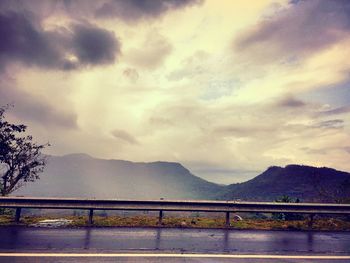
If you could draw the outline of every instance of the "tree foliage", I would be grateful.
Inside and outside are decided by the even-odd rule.
[[[302,215],[293,213],[273,213],[273,219],[280,220],[300,220],[304,218]],[[283,195],[275,200],[275,202],[282,203],[299,203],[300,201],[298,198],[294,199],[287,195]]]
[[[39,175],[43,170],[46,163],[46,158],[41,154],[41,150],[47,146],[49,146],[49,144],[40,145],[33,142],[33,139],[31,135],[25,135],[25,133],[27,126],[20,124],[13,124],[6,121],[4,114],[8,107],[9,106],[0,107],[0,195],[5,196],[20,188],[25,182],[32,182],[39,178]]]

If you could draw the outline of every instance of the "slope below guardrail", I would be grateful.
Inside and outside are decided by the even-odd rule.
[[[43,209],[84,209],[89,211],[89,223],[93,224],[93,210],[134,210],[159,211],[159,223],[161,223],[163,216],[163,211],[214,212],[222,212],[226,213],[226,225],[230,226],[230,213],[243,212],[281,213],[304,213],[311,215],[311,223],[314,214],[350,214],[350,205],[344,204],[330,204],[308,203],[285,203],[263,202],[247,202],[225,201],[188,200],[128,200],[106,199],[89,199],[67,198],[49,198],[27,197],[0,197],[0,207],[5,208],[12,208],[16,209],[15,222],[19,222],[22,208]]]

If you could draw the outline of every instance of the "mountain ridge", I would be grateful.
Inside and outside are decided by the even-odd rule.
[[[218,197],[221,199],[238,199],[262,201],[273,201],[283,195],[287,195],[293,198],[297,198],[303,201],[333,201],[331,196],[332,188],[336,193],[335,189],[341,187],[344,183],[348,188],[347,181],[350,183],[350,173],[336,170],[336,169],[325,167],[316,167],[304,165],[291,164],[284,167],[275,166],[271,166],[261,174],[248,181],[241,183],[228,185],[224,192]],[[347,193],[337,193],[341,196]]]
[[[94,158],[89,155],[80,153],[60,156],[49,156],[47,166],[39,181],[25,185],[13,194],[28,196],[33,195],[37,196],[68,197],[113,198],[126,199],[198,199],[221,200],[268,201],[273,201],[284,194],[305,201],[312,202],[316,201],[333,202],[332,197],[328,190],[338,191],[348,180],[350,185],[350,177],[349,173],[326,167],[314,167],[305,165],[291,164],[284,167],[276,166],[270,166],[264,172],[245,182],[227,185],[221,185],[207,181],[191,173],[191,171],[178,162],[159,161],[149,162],[135,162],[124,160]],[[320,196],[320,190],[326,189],[328,196]]]

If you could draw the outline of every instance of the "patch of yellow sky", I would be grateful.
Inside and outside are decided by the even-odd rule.
[[[207,52],[211,57],[226,56],[235,35],[246,27],[253,24],[260,18],[262,13],[271,5],[272,0],[244,1],[239,2],[227,0],[229,1],[205,1],[203,6],[195,6],[169,13],[159,20],[142,22],[134,24],[130,24],[115,20],[95,20],[90,22],[113,31],[121,42],[121,53],[115,65],[85,69],[80,72],[61,72],[55,71],[44,73],[40,70],[30,69],[21,72],[18,82],[19,86],[31,93],[53,100],[65,96],[64,100],[73,101],[79,116],[79,121],[82,126],[87,122],[88,126],[92,124],[91,120],[97,107],[104,112],[106,119],[100,122],[111,123],[108,113],[114,115],[124,111],[120,108],[126,107],[129,115],[136,117],[141,114],[144,110],[153,106],[167,98],[168,89],[177,85],[170,83],[166,76],[173,71],[182,67],[182,62],[196,52],[201,51]],[[125,68],[136,66],[124,63],[124,58],[131,48],[143,49],[142,43],[152,32],[157,32],[166,38],[173,47],[171,54],[165,59],[165,64],[151,72],[143,69],[137,68],[141,79],[135,83],[130,83],[122,73]],[[55,15],[47,16],[44,23],[44,29],[49,30],[59,26],[67,26],[71,21],[61,13]],[[137,98],[141,94],[149,99],[143,100]],[[196,83],[185,83],[184,85],[196,86]],[[285,5],[287,1],[278,1]],[[135,107],[129,107],[131,103]]]
[[[169,82],[166,76],[173,71],[182,67],[182,61],[193,55],[196,51],[203,51],[213,56],[226,56],[227,50],[231,44],[235,33],[254,23],[260,18],[260,14],[269,6],[271,1],[242,2],[238,4],[234,1],[206,1],[204,6],[188,8],[168,14],[159,21],[142,22],[137,24],[131,24],[119,22],[117,24],[114,20],[94,21],[114,31],[121,41],[121,54],[116,65],[86,70],[78,74],[74,74],[73,80],[75,103],[79,112],[80,125],[91,128],[94,124],[92,120],[102,112],[104,116],[98,125],[102,129],[106,125],[123,122],[127,128],[133,130],[132,126],[138,123],[137,119],[142,117],[144,112],[163,101],[174,100],[174,95],[182,98],[183,94],[176,94],[168,90],[176,87],[181,92],[185,91],[189,94],[200,87],[195,87],[197,83],[182,83],[178,86],[174,83]],[[142,44],[152,32],[156,32],[166,38],[173,47],[172,53],[166,59],[164,65],[151,72],[133,65],[129,65],[124,62],[124,58],[130,49],[137,48],[142,50]],[[128,67],[136,67],[141,78],[135,83],[130,83],[121,72]],[[182,86],[192,86],[188,88]]]

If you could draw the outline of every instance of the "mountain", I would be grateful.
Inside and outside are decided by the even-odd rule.
[[[59,157],[55,156],[49,156],[47,165],[40,179],[33,183],[28,183],[12,194],[14,195],[55,197],[117,198],[122,199],[208,199],[254,201],[273,201],[284,195],[299,199],[304,202],[333,202],[335,198],[350,193],[350,174],[329,168],[320,168],[298,165],[290,165],[283,167],[272,166],[261,174],[246,182],[225,186],[211,183],[194,175],[179,163],[169,162],[160,162],[142,163],[118,160],[97,159],[85,154],[72,154]]]
[[[270,167],[266,171],[254,178],[244,183],[233,184],[226,187],[223,192],[219,193],[217,196],[218,199],[227,200],[232,200],[237,199],[253,201],[273,201],[282,196],[287,195],[296,199],[297,198],[304,202],[312,202],[316,201],[329,202],[334,202],[334,198],[338,197],[343,198],[346,194],[349,198],[350,186],[350,173],[339,171],[325,167],[321,168],[299,165],[289,165],[283,168],[275,166]]]
[[[43,173],[38,180],[32,183],[28,183],[13,193],[13,195],[30,196],[59,197],[113,198],[124,199],[209,199],[213,196],[222,191],[224,187],[213,183],[208,182],[192,174],[184,167],[180,163],[162,162],[140,163],[118,160],[107,160],[94,158],[85,154],[72,154],[59,157],[53,156],[48,156],[48,162]]]

